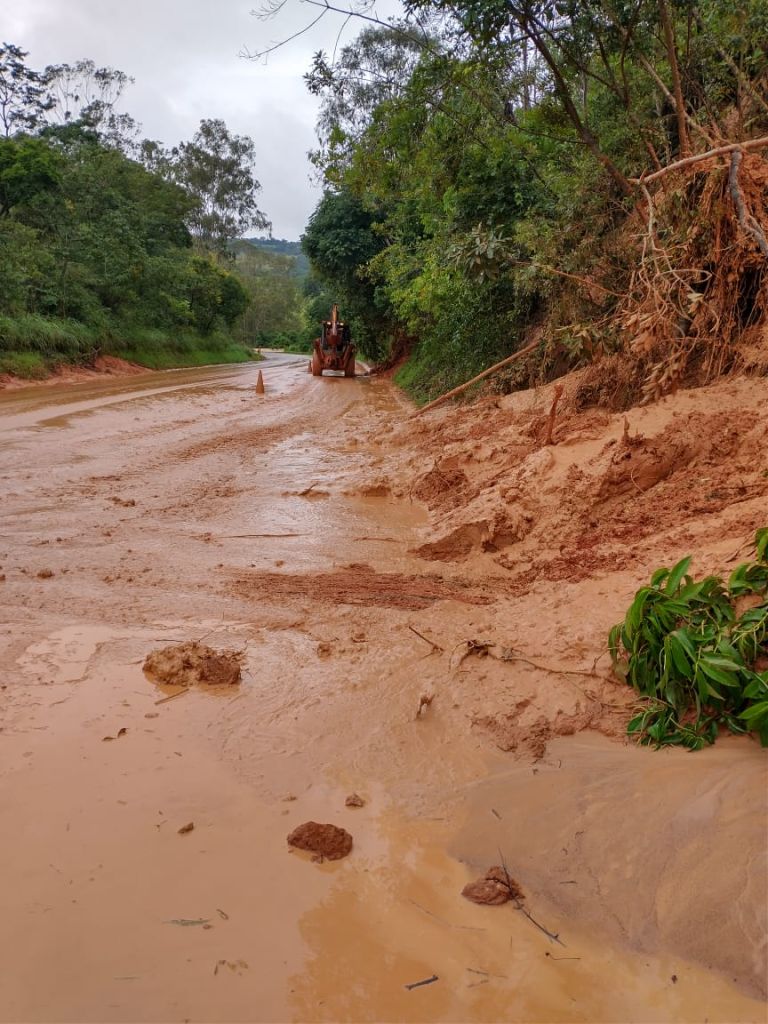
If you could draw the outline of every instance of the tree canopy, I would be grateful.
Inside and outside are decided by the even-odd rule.
[[[408,0],[405,19],[383,22],[366,13],[360,37],[335,55],[317,54],[307,76],[308,88],[322,100],[314,162],[328,189],[306,231],[304,248],[326,285],[346,297],[362,329],[391,344],[406,337],[416,344],[415,356],[400,378],[424,398],[514,351],[535,328],[543,339],[537,358],[526,363],[527,380],[556,373],[602,353],[624,353],[640,366],[639,386],[662,389],[700,365],[731,366],[739,337],[766,314],[766,301],[747,298],[765,294],[766,209],[763,143],[768,135],[768,10],[760,0],[746,0],[736,8],[719,0],[589,0],[464,0]],[[743,159],[731,156],[734,144],[746,146]],[[698,159],[725,146],[722,158]],[[677,173],[665,169],[689,159]]]
[[[148,355],[163,366],[194,355],[193,349],[212,351],[232,344],[231,331],[252,298],[227,255],[227,243],[249,227],[265,228],[268,222],[256,204],[255,154],[252,140],[232,134],[222,120],[204,120],[194,138],[168,153],[150,143],[136,145],[137,124],[116,106],[131,79],[119,70],[97,67],[90,59],[37,71],[28,65],[25,51],[6,43],[0,50],[0,297],[0,370],[93,356],[95,351],[111,347],[125,355]],[[243,359],[247,351],[241,346],[236,350]]]

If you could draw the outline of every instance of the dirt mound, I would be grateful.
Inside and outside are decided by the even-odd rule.
[[[299,826],[288,835],[287,841],[290,846],[313,853],[313,860],[321,861],[326,860],[337,860],[347,856],[351,851],[353,844],[353,838],[345,829],[331,824],[321,824],[310,821]]]
[[[442,460],[435,463],[432,468],[419,479],[411,490],[411,495],[418,500],[423,502],[429,507],[454,508],[466,502],[469,490],[469,480],[464,471],[455,464],[457,460]]]
[[[440,600],[454,600],[470,604],[487,604],[491,600],[490,596],[467,582],[430,574],[411,576],[393,573],[380,573],[366,565],[354,565],[332,572],[307,575],[269,572],[255,572],[235,580],[234,587],[237,593],[248,598],[256,598],[266,595],[271,599],[302,597],[313,603],[325,602],[361,606],[376,606],[418,610],[427,608]]]
[[[499,567],[511,573],[509,593],[522,593],[539,579],[579,581],[597,572],[629,567],[648,552],[644,539],[665,529],[700,531],[702,520],[718,532],[716,514],[735,505],[744,505],[743,527],[746,532],[761,525],[758,505],[746,504],[768,496],[768,461],[763,440],[768,423],[768,382],[743,379],[685,392],[623,415],[577,409],[581,376],[574,374],[559,407],[554,446],[535,441],[545,420],[551,388],[501,398],[498,410],[487,404],[446,410],[410,433],[404,488],[429,506],[433,526],[416,552],[423,558],[446,562],[464,560],[487,551]],[[476,439],[473,427],[485,428],[492,421],[498,429],[492,442]],[[425,474],[422,467],[433,456],[434,467]]]
[[[192,640],[178,645],[171,645],[151,652],[147,657],[143,666],[144,671],[155,683],[188,687],[201,684],[216,686],[228,686],[238,684],[241,680],[241,667],[238,653],[230,651],[218,652],[205,645]]]
[[[472,718],[472,725],[486,732],[500,750],[525,752],[537,760],[545,756],[548,742],[555,737],[571,735],[602,723],[603,710],[599,702],[595,701],[571,714],[559,710],[554,713],[543,714],[531,706],[529,714],[525,713],[531,704],[528,699],[517,702],[510,710]]]
[[[511,878],[505,869],[499,866],[492,866],[483,877],[467,884],[462,891],[462,895],[472,902],[483,905],[501,905],[511,900],[523,900],[523,893],[517,882]]]

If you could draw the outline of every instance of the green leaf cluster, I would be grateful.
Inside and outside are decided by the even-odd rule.
[[[615,673],[636,689],[643,699],[641,710],[628,724],[628,733],[653,746],[680,745],[695,750],[714,742],[721,726],[735,733],[755,731],[764,747],[768,744],[768,527],[756,531],[754,560],[738,565],[727,582],[715,575],[696,581],[689,575],[690,555],[671,568],[660,568],[637,593],[623,621],[611,629],[608,643]]]

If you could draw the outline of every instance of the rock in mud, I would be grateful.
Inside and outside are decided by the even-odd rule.
[[[241,669],[239,655],[232,651],[216,651],[206,645],[191,641],[158,649],[149,654],[143,665],[144,672],[156,683],[188,687],[199,684],[227,686],[238,684],[241,680]]]
[[[347,807],[358,808],[365,806],[365,800],[355,792],[346,797],[345,804]]]
[[[319,861],[340,859],[348,855],[352,849],[353,841],[352,836],[344,829],[332,824],[321,824],[310,821],[299,826],[287,836],[287,841],[290,846],[313,853],[313,860]]]
[[[514,899],[519,901],[523,899],[523,893],[517,882],[500,866],[492,866],[483,877],[467,884],[461,892],[464,897],[474,903],[484,905],[500,905]]]

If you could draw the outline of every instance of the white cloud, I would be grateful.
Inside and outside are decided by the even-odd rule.
[[[171,144],[190,137],[203,117],[222,118],[233,131],[253,137],[257,147],[257,175],[262,184],[261,203],[277,237],[298,238],[320,195],[309,179],[310,167],[305,155],[315,144],[314,126],[318,101],[304,87],[303,77],[317,49],[333,50],[343,18],[330,14],[310,31],[269,56],[267,63],[245,60],[237,55],[245,48],[253,53],[291,35],[316,17],[316,8],[290,0],[274,20],[265,22],[250,16],[255,0],[0,0],[0,21],[3,38],[30,51],[29,62],[34,67],[91,57],[97,64],[118,67],[137,80],[126,94],[122,107],[143,124],[143,135]],[[383,0],[377,11],[382,18],[399,10],[398,0]],[[345,29],[341,45],[353,38],[360,25],[353,20]]]

